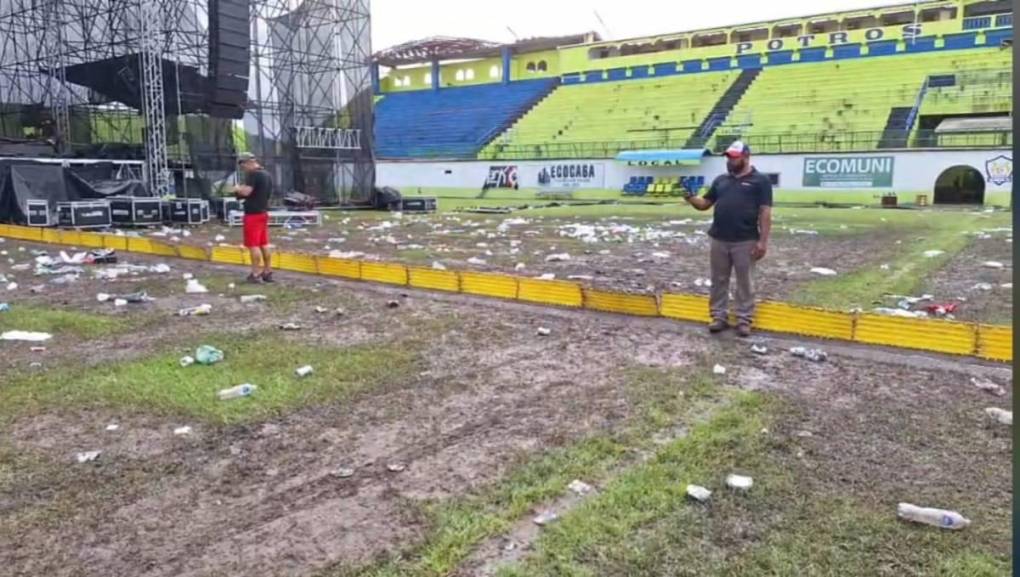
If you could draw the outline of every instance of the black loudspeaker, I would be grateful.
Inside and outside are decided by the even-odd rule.
[[[211,78],[209,100],[207,108],[211,117],[242,119],[247,98],[250,64],[250,41],[249,0],[209,0],[209,36],[210,74]]]

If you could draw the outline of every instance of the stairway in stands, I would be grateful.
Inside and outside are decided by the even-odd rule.
[[[761,68],[744,69],[717,102],[713,108],[704,119],[698,128],[685,144],[685,148],[702,148],[709,141],[717,128],[722,124],[750,86],[761,72]]]

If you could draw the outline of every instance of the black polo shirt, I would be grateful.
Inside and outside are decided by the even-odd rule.
[[[243,206],[245,214],[259,214],[267,212],[270,198],[272,191],[272,179],[267,171],[261,169],[247,174],[245,180],[245,184],[253,188],[251,194],[246,198]]]
[[[721,241],[736,242],[759,240],[759,211],[761,206],[772,206],[773,194],[771,182],[767,176],[752,168],[751,172],[739,178],[728,174],[721,175],[715,179],[704,197],[714,203],[713,223],[708,233],[713,238]]]

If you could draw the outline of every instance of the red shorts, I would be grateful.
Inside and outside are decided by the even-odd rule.
[[[268,227],[269,217],[268,213],[261,213],[257,214],[245,214],[243,218],[243,226],[244,246],[250,248],[264,247],[269,245],[269,236]]]

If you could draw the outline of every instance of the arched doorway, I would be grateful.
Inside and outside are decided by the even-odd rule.
[[[949,168],[942,172],[937,178],[934,189],[934,204],[984,204],[985,182],[984,175],[975,168],[965,165],[957,165]]]

